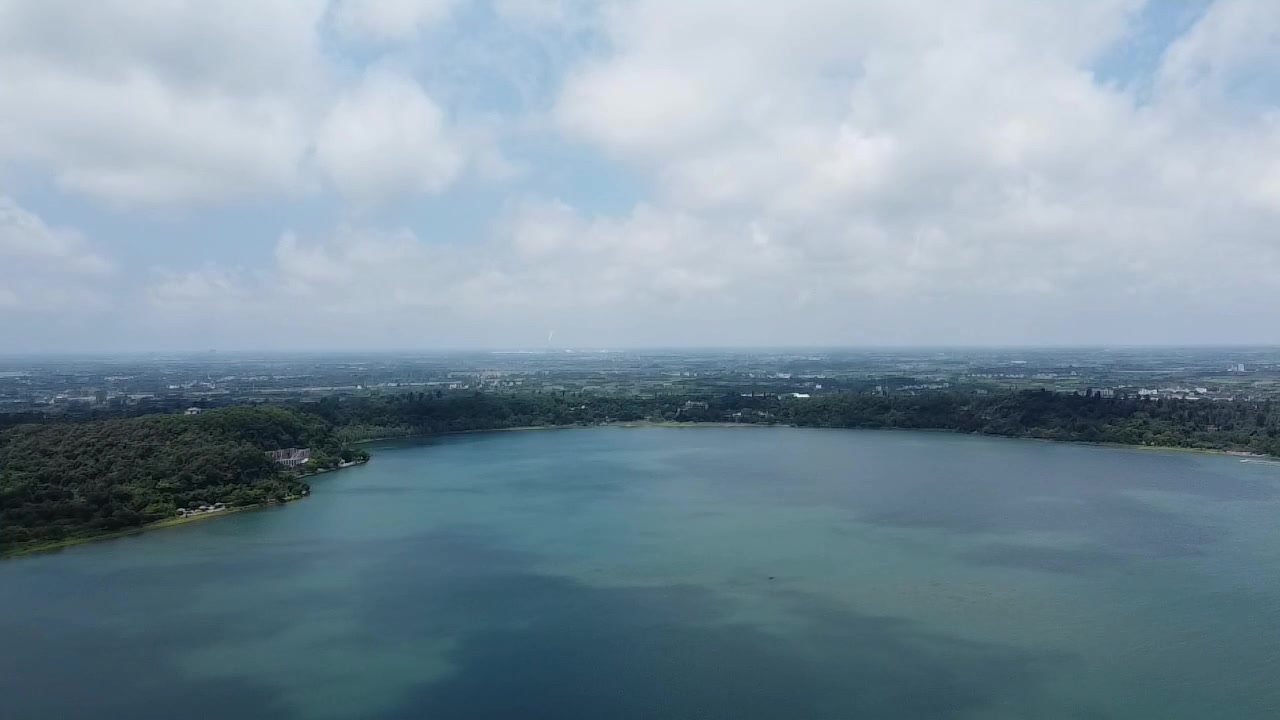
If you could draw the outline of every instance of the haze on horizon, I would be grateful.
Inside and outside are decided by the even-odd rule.
[[[1280,3],[1263,0],[1140,0],[915,2],[668,0],[175,0],[151,3],[0,0],[0,353],[245,350],[346,350],[547,347],[550,332],[557,347],[1187,345],[1280,344]]]

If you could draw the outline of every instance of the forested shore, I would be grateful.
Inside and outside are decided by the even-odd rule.
[[[884,396],[834,393],[807,398],[773,395],[614,397],[584,397],[541,394],[481,394],[437,397],[423,392],[368,398],[324,401],[309,405],[306,411],[324,418],[346,442],[395,436],[537,426],[589,425],[637,420],[781,424],[805,427],[930,429],[1003,436],[1141,446],[1176,447],[1280,455],[1280,410],[1271,403],[1124,399],[1035,391],[984,393],[936,392]]]
[[[23,424],[0,432],[0,553],[8,554],[36,547],[114,533],[174,518],[178,509],[220,503],[232,508],[283,502],[307,493],[305,473],[367,456],[365,452],[344,447],[328,423],[315,415],[281,407],[227,407],[197,415],[160,415],[74,423]],[[289,471],[268,458],[267,451],[295,447],[311,448],[313,461],[304,467]]]
[[[233,508],[289,500],[308,490],[303,474],[368,456],[352,444],[369,439],[523,427],[580,426],[642,421],[662,422],[778,424],[804,427],[924,429],[1069,441],[1246,452],[1280,456],[1280,411],[1269,403],[1119,399],[1035,391],[984,394],[939,392],[896,395],[828,394],[810,398],[770,395],[609,397],[547,394],[453,394],[409,393],[359,398],[333,398],[285,406],[229,407],[191,416],[171,414],[77,422],[27,423],[0,431],[0,554],[140,527],[175,516],[176,508],[221,502]],[[294,447],[311,449],[312,459],[301,471],[287,470],[268,459],[267,451]]]

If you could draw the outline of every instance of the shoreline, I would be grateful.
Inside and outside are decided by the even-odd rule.
[[[202,513],[180,517],[171,517],[134,527],[93,535],[75,537],[27,547],[9,552],[0,553],[0,560],[22,557],[38,553],[49,552],[84,544],[132,536],[146,532],[180,526],[244,512],[282,506],[307,497],[302,495],[283,502],[269,502],[237,507],[230,507],[222,511]]]
[[[546,425],[520,426],[501,428],[462,430],[438,432],[413,432],[401,435],[382,436],[366,439],[351,441],[351,445],[356,446],[384,442],[391,442],[401,440],[409,440],[486,433],[538,431],[545,430],[581,429],[603,426],[598,424],[592,425],[570,424],[572,425]]]
[[[916,432],[941,433],[1016,440],[1029,440],[1049,443],[1131,450],[1180,452],[1238,457],[1241,461],[1255,460],[1265,464],[1280,465],[1280,458],[1248,451],[1176,446],[1144,445],[1010,435],[1001,435],[940,428],[808,426],[782,423],[762,423],[655,421],[626,421],[613,423],[523,426],[398,435],[353,441],[353,445],[486,433],[520,432],[599,428],[774,428]],[[139,526],[101,534],[72,538],[0,553],[0,561],[105,540],[115,539],[248,511],[284,506],[308,496],[303,495],[281,502],[268,502],[190,516],[168,518]],[[310,477],[368,464],[366,460],[343,467],[323,469],[300,477]]]
[[[520,432],[530,431],[603,428],[774,428],[881,431],[937,433],[1017,440],[1030,440],[1050,443],[1121,449],[1152,451],[1168,451],[1232,456],[1244,459],[1266,460],[1280,464],[1280,457],[1249,451],[1167,445],[1150,445],[1038,437],[1031,435],[1007,435],[943,428],[871,427],[801,425],[786,423],[742,423],[722,421],[699,422],[693,421],[646,421],[640,420],[589,424],[520,426],[503,428],[417,433],[353,441],[355,445],[483,433]]]
[[[1280,457],[1246,450],[1234,450],[1168,445],[1150,445],[1068,439],[1047,438],[1030,435],[1008,435],[942,428],[867,427],[828,426],[784,424],[760,425],[762,427],[785,427],[798,429],[851,430],[935,433],[1015,440],[1037,441],[1046,443],[1144,451],[1161,451],[1233,456],[1242,459],[1250,459],[1280,464]]]
[[[709,422],[657,421],[619,421],[619,422],[584,424],[519,426],[500,428],[414,433],[404,435],[384,436],[350,442],[353,446],[402,440],[410,440],[487,433],[519,432],[603,428],[641,428],[652,427],[677,428],[718,427],[722,428],[739,427],[802,427],[777,423],[772,424],[760,423],[739,423],[720,421]]]
[[[290,497],[282,502],[271,501],[243,506],[231,507],[218,511],[166,518],[134,527],[97,534],[67,538],[62,540],[25,547],[11,551],[0,551],[0,561],[41,553],[60,550],[71,547],[95,542],[121,538],[156,530],[166,529],[245,512],[283,506],[308,498],[309,493]],[[324,469],[300,475],[299,479],[307,478],[367,464],[368,459],[341,467]]]
[[[350,468],[366,464],[370,461],[367,458],[362,460],[353,461],[330,468],[323,468],[315,470],[311,472],[302,473],[298,475],[298,479],[306,478]]]

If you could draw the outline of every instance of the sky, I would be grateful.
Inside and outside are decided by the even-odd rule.
[[[178,0],[0,0],[0,352],[433,349],[581,347],[1172,344],[1280,344],[1280,4],[1272,0],[1028,2],[1021,0]]]

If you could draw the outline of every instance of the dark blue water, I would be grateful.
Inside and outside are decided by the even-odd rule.
[[[598,718],[1175,719],[1280,718],[1280,469],[1222,456],[1124,450],[933,434],[775,429],[605,429],[471,435],[376,448],[371,464],[320,478],[306,502],[0,563],[0,718]]]

